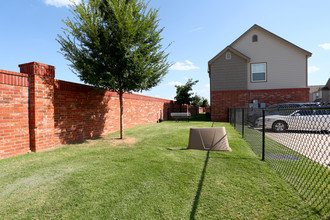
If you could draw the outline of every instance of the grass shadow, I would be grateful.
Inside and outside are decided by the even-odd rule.
[[[207,167],[208,164],[210,151],[208,151],[204,162],[204,165],[200,180],[198,186],[194,200],[194,201],[190,215],[190,220],[194,220],[195,219],[195,215],[197,210],[200,197],[203,185],[204,179],[205,179],[205,175]]]
[[[184,148],[167,148],[167,150],[177,151],[178,150],[188,150],[186,147]]]

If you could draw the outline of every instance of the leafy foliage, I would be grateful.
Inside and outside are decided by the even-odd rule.
[[[209,104],[207,99],[196,94],[192,97],[192,101],[191,104],[196,106],[205,107],[209,107]]]
[[[192,101],[191,104],[195,106],[199,106],[203,103],[201,103],[202,99],[203,98],[196,94],[192,97]]]
[[[162,39],[160,35],[164,28],[158,29],[157,10],[151,9],[147,12],[147,5],[142,1],[132,0],[128,1],[124,0],[91,0],[87,3],[83,3],[75,6],[70,10],[74,14],[74,19],[68,18],[63,21],[66,26],[63,33],[63,36],[59,35],[57,40],[62,46],[61,51],[64,56],[72,63],[71,66],[75,73],[86,83],[103,88],[117,91],[121,90],[124,92],[137,92],[149,89],[157,85],[168,71],[167,54],[163,51],[160,43]]]
[[[121,103],[121,120],[123,111],[122,98],[124,92],[138,92],[149,89],[157,85],[168,71],[169,65],[167,61],[168,54],[166,54],[161,43],[161,35],[163,28],[159,28],[158,10],[154,9],[148,9],[148,5],[142,0],[89,0],[88,3],[75,4],[71,9],[74,18],[68,18],[63,21],[66,26],[63,30],[63,35],[58,35],[57,41],[61,44],[61,52],[71,63],[71,67],[74,73],[85,83],[105,89],[116,91],[119,95]]]
[[[210,107],[208,100],[206,98],[202,98],[201,103],[201,105],[199,106],[204,107]]]
[[[192,97],[193,93],[191,92],[192,90],[192,86],[193,86],[199,82],[198,80],[194,81],[191,80],[193,79],[188,79],[187,83],[184,85],[176,85],[176,94],[175,99],[178,104],[189,104],[191,103],[193,99]]]

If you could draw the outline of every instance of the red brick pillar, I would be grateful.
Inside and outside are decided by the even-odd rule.
[[[54,136],[55,131],[54,126],[54,87],[55,67],[53,66],[35,62],[28,63],[19,65],[21,73],[27,73],[29,76],[29,105],[30,113],[29,111],[30,135],[30,146],[32,151],[36,152],[53,148],[55,147]]]

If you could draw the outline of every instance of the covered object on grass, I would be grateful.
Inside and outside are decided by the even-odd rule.
[[[190,128],[190,132],[188,149],[210,150],[215,151],[232,151],[232,150],[229,145],[227,137],[225,128],[223,127],[217,127],[213,128]]]

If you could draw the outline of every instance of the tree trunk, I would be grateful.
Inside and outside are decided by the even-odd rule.
[[[123,92],[121,91],[119,92],[120,108],[120,139],[124,139],[124,135],[123,124]]]

